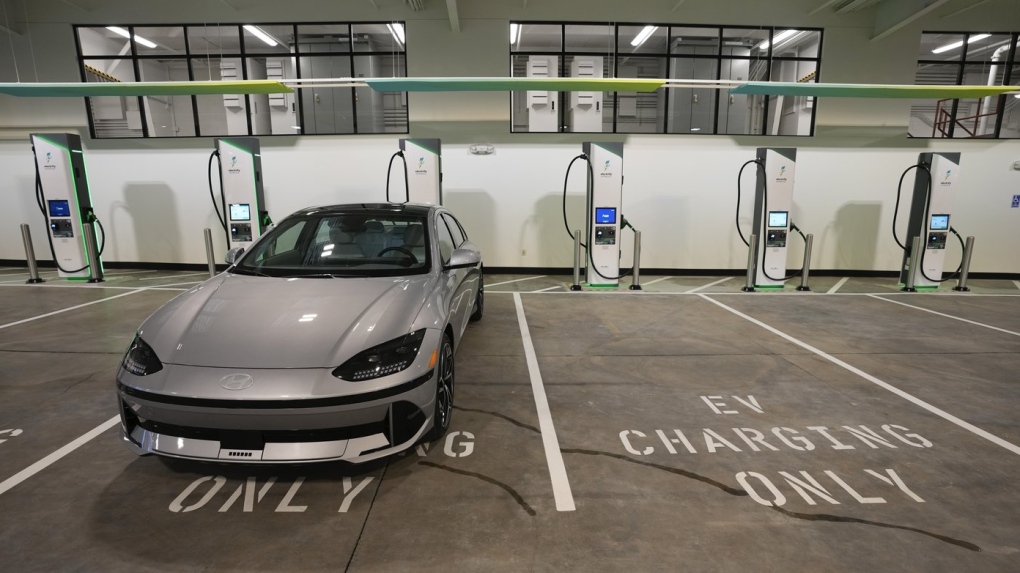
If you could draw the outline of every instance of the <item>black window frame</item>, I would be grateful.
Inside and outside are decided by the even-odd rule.
[[[188,30],[203,23],[171,23],[137,24],[104,23],[100,24],[72,24],[80,77],[83,83],[88,82],[85,64],[86,60],[123,60],[130,59],[136,79],[140,77],[139,61],[151,59],[178,59],[187,61],[188,81],[195,81],[191,60],[207,59],[207,54],[198,55],[192,53]],[[260,27],[291,26],[295,40],[292,56],[295,60],[295,71],[298,79],[316,79],[301,77],[301,57],[347,56],[353,77],[356,58],[379,56],[391,56],[396,52],[386,51],[355,51],[352,42],[352,27],[370,25],[400,24],[405,31],[401,54],[406,78],[408,45],[406,21],[402,20],[374,21],[322,22],[311,21],[289,22],[216,22],[217,27],[237,27],[240,44],[237,52],[224,52],[217,54],[217,58],[240,58],[242,78],[248,79],[248,56],[245,51],[244,26],[251,25]],[[305,133],[304,106],[298,102],[300,91],[295,89],[297,113],[301,133],[253,134],[250,96],[245,94],[245,113],[247,120],[247,134],[202,134],[197,96],[190,95],[195,135],[175,136],[151,136],[144,108],[144,96],[137,96],[142,130],[142,136],[112,137],[96,137],[96,126],[89,97],[82,98],[86,109],[90,136],[94,139],[112,140],[163,139],[182,139],[196,137],[223,137],[238,136],[276,137],[381,135],[376,131],[358,131],[357,87],[351,86],[352,115],[354,131],[349,133]],[[105,28],[115,26],[129,31],[130,55],[83,55],[79,29]],[[182,27],[185,51],[184,57],[170,57],[164,54],[138,54],[135,28],[173,28]],[[347,52],[302,51],[298,32],[299,26],[347,26],[348,48]],[[403,97],[407,102],[403,131],[385,131],[386,134],[406,135],[410,133],[410,99],[405,91]]]
[[[974,35],[987,34],[994,36],[1010,35],[1007,58],[994,64],[1003,67],[1003,85],[1011,85],[1015,81],[1020,82],[1020,77],[1012,78],[1013,71],[1020,66],[1020,50],[1017,45],[1020,40],[1020,31],[923,31],[921,35],[922,44],[926,34],[941,35],[959,35],[964,38],[959,60],[942,60],[918,57],[914,73],[924,65],[953,66],[957,68],[955,84],[926,84],[930,85],[964,85],[963,80],[968,65],[985,64],[990,62],[985,59],[968,59],[969,38]],[[947,132],[941,136],[936,136],[937,126],[933,123],[933,133],[929,136],[913,135],[908,132],[908,138],[917,139],[934,139],[938,140],[949,139],[1001,139],[1014,140],[1018,138],[1002,138],[1001,131],[1007,100],[1011,95],[1001,93],[998,97],[993,133],[989,135],[973,135],[969,137],[956,137],[956,128],[958,123],[960,103],[961,99],[972,99],[970,98],[943,98],[952,100]],[[936,106],[936,116],[932,122],[937,122],[937,103]]]
[[[716,61],[715,79],[720,79],[722,62],[726,60],[765,60],[766,69],[765,77],[762,81],[770,81],[774,62],[810,61],[815,63],[814,83],[820,82],[822,67],[822,54],[825,34],[823,28],[791,26],[762,26],[637,22],[618,22],[532,21],[512,20],[507,24],[529,25],[560,26],[559,50],[515,50],[511,44],[509,50],[509,64],[512,76],[515,56],[554,56],[558,58],[559,77],[568,77],[566,56],[595,56],[612,59],[610,66],[615,77],[619,77],[620,58],[630,56],[644,58],[661,58],[667,61],[667,70],[671,69],[668,63],[675,59],[699,59]],[[513,91],[508,96],[511,114],[511,133],[543,134],[592,133],[667,135],[696,135],[784,137],[813,137],[815,133],[817,112],[817,97],[812,105],[810,131],[808,135],[781,135],[768,133],[770,95],[764,95],[763,105],[766,112],[762,114],[758,133],[727,133],[719,131],[719,96],[715,98],[711,132],[686,133],[669,131],[669,108],[671,88],[664,87],[664,112],[658,120],[660,124],[655,132],[620,131],[618,127],[619,119],[619,92],[602,92],[611,95],[613,108],[612,131],[592,132],[576,132],[567,130],[567,107],[568,92],[557,92],[557,110],[558,130],[547,132],[515,131],[513,113]],[[566,49],[566,27],[573,25],[595,25],[613,27],[614,49],[612,53],[588,51],[571,51]],[[723,55],[721,42],[724,30],[768,30],[769,45],[763,58],[746,58]],[[666,49],[662,52],[646,52],[620,55],[620,27],[639,27],[654,26],[666,29]],[[717,31],[720,42],[714,55],[702,54],[670,54],[669,49],[674,37],[673,28],[713,29]],[[818,55],[813,58],[773,56],[774,40],[777,31],[789,29],[818,33],[819,41]],[[719,89],[720,97],[727,90]]]

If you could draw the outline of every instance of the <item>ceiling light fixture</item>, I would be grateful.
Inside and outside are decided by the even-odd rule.
[[[653,26],[649,25],[644,27],[631,42],[631,46],[637,47],[641,46],[658,28],[657,26]]]
[[[514,45],[518,43],[521,37],[522,25],[514,23],[510,23],[510,44]]]
[[[933,49],[931,53],[939,54],[954,49],[958,48],[963,46],[963,41],[959,41],[954,43],[949,44]],[[978,34],[968,37],[967,44],[990,37],[990,34]]]
[[[269,46],[274,47],[278,45],[278,42],[257,26],[251,25],[244,25],[243,28],[247,31],[261,40]]]
[[[789,29],[779,33],[773,37],[774,44],[778,44],[780,42],[789,38],[798,32],[798,30]],[[764,50],[768,48],[770,44],[769,40],[765,40],[757,46],[757,49]]]
[[[404,30],[402,24],[396,23],[387,23],[386,25],[394,39],[401,45],[405,45],[405,39]]]
[[[115,26],[108,26],[107,29],[125,38],[130,38],[131,36],[127,29]],[[157,47],[157,44],[149,40],[136,35],[134,37],[135,41],[142,45],[151,49]]]

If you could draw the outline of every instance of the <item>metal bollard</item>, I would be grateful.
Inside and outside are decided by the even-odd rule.
[[[99,257],[94,227],[92,223],[85,223],[83,226],[85,241],[86,253],[89,263],[89,283],[95,283],[104,282],[102,267]]]
[[[808,285],[810,269],[810,263],[813,245],[813,234],[807,234],[801,276],[801,284],[797,287],[796,291],[810,291],[811,289]]]
[[[974,237],[969,235],[966,239],[963,256],[961,271],[957,286],[953,287],[953,291],[964,292],[968,292],[971,290],[967,287],[967,283],[974,243]]]
[[[636,230],[634,231],[634,246],[632,282],[629,288],[631,290],[642,290],[640,283],[640,264],[641,242],[641,232]]]
[[[216,274],[215,261],[213,247],[211,230],[208,228],[204,228],[204,236],[208,266],[208,270],[210,278],[214,277]]]
[[[915,282],[919,264],[922,258],[921,243],[921,236],[916,236],[912,239],[911,246],[911,251],[907,278],[907,282],[901,290],[907,292],[916,292]]]
[[[757,236],[752,233],[749,237],[747,269],[746,280],[746,285],[740,289],[744,292],[755,292],[754,284],[755,256]]]
[[[582,290],[580,284],[581,245],[580,238],[580,230],[574,230],[574,255],[573,264],[574,266],[573,283],[569,290],[573,291],[578,291]]]
[[[21,224],[21,229],[24,245],[30,278],[25,282],[28,284],[35,284],[45,282],[39,276],[38,269],[33,246],[31,238],[29,225],[25,224]]]

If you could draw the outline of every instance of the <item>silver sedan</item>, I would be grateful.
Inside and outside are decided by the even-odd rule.
[[[260,238],[248,252],[228,252],[229,269],[170,301],[141,324],[116,377],[124,443],[133,451],[190,459],[272,463],[340,460],[363,462],[406,450],[423,439],[439,439],[449,427],[455,388],[454,356],[469,321],[481,319],[484,304],[481,255],[451,212],[441,206],[384,204],[315,207],[292,214]]]

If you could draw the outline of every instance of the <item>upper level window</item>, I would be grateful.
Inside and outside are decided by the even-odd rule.
[[[1017,52],[1018,33],[922,33],[915,82],[920,85],[1011,85],[1020,80],[1020,63]],[[908,132],[911,137],[942,138],[1020,138],[1020,99],[1011,95],[996,95],[982,98],[961,99],[915,100],[912,106]]]
[[[379,77],[407,77],[403,23],[322,23],[318,24],[256,24],[149,26],[75,26],[83,82],[181,81],[229,81],[253,79],[309,79]],[[126,97],[112,96],[86,98],[92,135],[96,138],[310,134],[408,133],[407,94],[380,94],[366,87],[323,87],[298,89],[292,94],[219,95]]]
[[[658,78],[712,80],[818,82],[822,34],[819,29],[801,29],[701,26],[687,25],[542,23],[515,22],[510,24],[510,52],[512,75],[518,77]],[[514,92],[511,99],[513,132],[657,133],[812,135],[814,123],[814,98],[774,96],[748,96],[707,88],[664,88],[652,93],[622,92]]]

